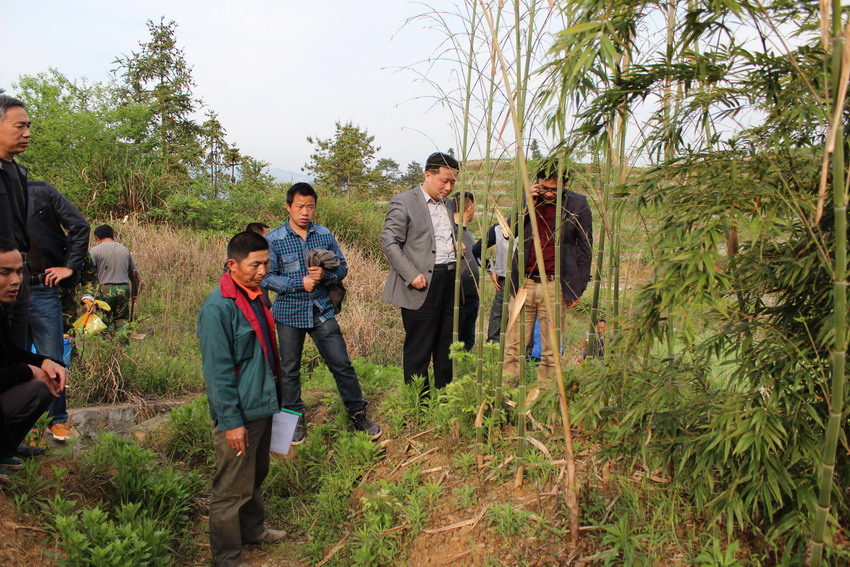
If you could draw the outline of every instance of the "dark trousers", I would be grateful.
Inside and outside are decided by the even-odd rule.
[[[38,380],[30,380],[12,387],[0,394],[0,408],[2,412],[0,419],[5,419],[6,424],[10,438],[0,439],[0,445],[5,453],[10,453],[15,450],[38,419],[47,409],[53,399],[45,383]],[[6,456],[1,452],[0,456]]]
[[[23,280],[20,287],[18,295],[11,309],[11,317],[12,341],[14,346],[26,350],[30,350],[29,337],[29,311],[31,300],[31,286],[29,282],[29,275],[30,273],[25,263],[23,274]]]
[[[500,288],[495,293],[491,310],[488,331],[488,342],[498,342],[500,338],[504,295],[505,277],[499,276],[498,280]]]
[[[459,306],[459,315],[458,332],[459,340],[463,342],[465,350],[471,351],[475,343],[476,323],[478,315],[479,306],[479,302],[476,298],[476,300],[463,304]]]
[[[243,563],[241,552],[243,543],[255,541],[264,533],[264,509],[260,487],[268,473],[270,460],[269,456],[272,422],[271,416],[245,423],[248,437],[248,450],[241,456],[226,443],[225,431],[213,428],[214,446],[218,463],[212,486],[209,510],[209,533],[214,567],[234,567]]]
[[[367,404],[363,398],[358,379],[349,357],[346,344],[337,321],[332,318],[320,323],[309,329],[292,327],[282,323],[276,323],[281,361],[281,379],[282,407],[302,413],[306,409],[301,397],[300,366],[305,337],[308,333],[335,379],[339,393],[349,414],[353,414],[365,409]]]
[[[448,270],[443,266],[435,266],[432,279],[423,305],[417,310],[401,308],[403,325],[406,334],[403,350],[403,369],[405,383],[411,383],[413,376],[422,376],[427,378],[429,364],[433,359],[435,387],[441,388],[451,382],[452,372],[449,356],[449,349],[452,338],[452,324],[454,272]]]

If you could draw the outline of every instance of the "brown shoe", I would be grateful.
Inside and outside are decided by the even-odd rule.
[[[60,423],[48,427],[48,431],[52,434],[53,438],[58,441],[64,441],[78,436],[79,435],[69,423]]]
[[[278,542],[282,540],[287,536],[287,532],[284,530],[278,530],[266,528],[262,534],[249,543],[274,543]]]

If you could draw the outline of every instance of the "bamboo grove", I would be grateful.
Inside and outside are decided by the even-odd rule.
[[[587,194],[594,206],[594,268],[585,311],[567,315],[582,318],[591,335],[603,313],[610,319],[609,356],[560,367],[549,399],[556,395],[564,457],[563,501],[570,514],[572,546],[578,543],[582,482],[576,473],[572,429],[580,423],[600,462],[659,472],[713,518],[728,538],[749,533],[748,545],[776,564],[833,563],[848,559],[833,538],[850,517],[845,487],[850,483],[845,402],[847,323],[847,83],[850,72],[847,18],[838,2],[808,3],[694,0],[665,2],[466,0],[452,13],[431,12],[419,17],[445,32],[446,42],[427,63],[451,61],[455,88],[435,83],[439,102],[452,110],[462,162],[480,154],[476,167],[464,167],[459,189],[475,187],[484,228],[498,221],[510,227],[512,251],[531,197],[532,174],[541,161],[529,159],[532,140],[549,140],[546,154],[571,170],[571,188]],[[478,424],[514,422],[517,432],[516,462],[522,463],[527,411],[547,396],[528,396],[522,379],[516,408],[505,404],[503,378],[504,332],[493,363],[485,349],[484,313],[480,313],[474,358]],[[631,281],[621,262],[630,243],[625,224],[637,225],[646,238],[639,253],[650,274],[642,282]],[[515,173],[513,191],[499,193],[493,182],[496,165],[508,159]],[[541,330],[561,345],[560,323]],[[548,297],[546,301],[561,322],[560,298]],[[507,293],[501,330],[509,324]],[[541,240],[533,227],[538,258]]]

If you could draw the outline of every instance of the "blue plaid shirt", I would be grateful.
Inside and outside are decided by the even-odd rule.
[[[287,218],[285,223],[271,232],[266,236],[270,246],[270,262],[269,271],[260,286],[278,293],[271,310],[275,321],[295,328],[312,328],[318,324],[334,317],[333,306],[325,285],[341,282],[348,272],[346,260],[335,238],[327,228],[312,223],[308,230],[306,241],[293,231]],[[306,259],[309,250],[320,249],[333,251],[340,260],[340,266],[335,270],[325,270],[322,280],[311,292],[304,291],[303,278],[308,275]],[[318,322],[314,317],[314,310],[318,316]]]

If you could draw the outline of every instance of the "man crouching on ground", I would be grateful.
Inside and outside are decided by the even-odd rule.
[[[214,443],[217,459],[217,469],[213,480],[209,510],[209,530],[213,564],[217,567],[248,567],[241,553],[242,543],[275,542],[285,538],[286,532],[265,528],[264,511],[260,487],[269,470],[272,415],[279,411],[278,380],[280,365],[276,344],[274,320],[264,304],[259,286],[269,268],[269,247],[266,239],[254,232],[242,232],[231,238],[227,248],[227,271],[221,277],[219,286],[207,297],[199,313],[197,330],[213,428]]]
[[[21,253],[14,249],[4,248],[0,243],[0,456],[9,455],[21,442],[42,413],[46,411],[51,401],[64,391],[67,380],[67,370],[55,361],[16,347],[12,341],[11,309],[18,295],[23,279],[24,265]],[[0,466],[0,477],[4,477],[10,473]]]

